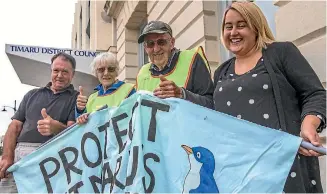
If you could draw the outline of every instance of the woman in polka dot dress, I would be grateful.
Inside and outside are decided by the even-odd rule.
[[[214,104],[215,110],[268,127],[282,130],[291,134],[299,136],[315,145],[320,145],[318,132],[325,127],[326,115],[326,93],[319,79],[306,60],[295,46],[289,42],[276,42],[264,16],[261,11],[253,2],[234,2],[225,12],[222,25],[222,41],[226,48],[236,56],[222,64],[216,71],[214,77]],[[319,154],[311,150],[300,148],[284,187],[284,193],[322,193],[318,159]]]

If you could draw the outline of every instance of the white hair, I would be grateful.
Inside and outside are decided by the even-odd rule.
[[[90,66],[92,74],[96,77],[97,77],[96,71],[99,64],[107,64],[114,65],[116,67],[116,71],[118,75],[119,69],[119,64],[114,53],[110,52],[105,52],[103,53],[99,53],[94,59],[91,63]]]

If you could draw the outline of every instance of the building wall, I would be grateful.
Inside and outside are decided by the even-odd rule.
[[[76,38],[74,39],[76,40],[72,40],[72,48],[77,49],[88,49],[89,47],[89,39],[86,33],[87,23],[89,18],[87,12],[87,5],[88,1],[81,1],[79,0],[75,5],[74,24],[73,23],[72,35],[72,39]]]
[[[86,32],[87,27],[90,15],[89,13],[89,9],[88,5],[89,1],[80,1],[80,2],[82,6],[82,28],[81,32],[82,36],[82,49],[89,49],[90,43],[90,39]]]
[[[103,10],[105,1],[92,1],[78,0],[75,6],[74,23],[72,27],[72,40],[71,44],[73,49],[79,49],[99,51],[107,51],[112,44],[112,35],[111,37],[112,30],[112,26],[111,19],[105,14]],[[88,25],[90,25],[90,36],[86,33]]]
[[[183,49],[190,49],[199,46],[203,47],[210,65],[213,71],[217,68],[219,60],[218,47],[219,42],[218,33],[218,19],[217,15],[218,3],[215,1],[158,1],[148,1],[147,6],[148,21],[155,20],[160,20],[168,23],[171,27],[176,40],[175,44],[177,48]]]
[[[319,77],[321,81],[326,85],[326,1],[292,1],[288,3],[281,1],[277,1],[275,4],[280,7],[279,8],[276,14],[276,36],[278,40],[283,41],[291,41],[299,48],[301,52],[306,58],[309,62]]]
[[[107,51],[112,44],[113,44],[112,37],[112,20],[103,12],[103,8],[105,3],[105,1],[91,1],[91,39],[90,50],[94,50]]]
[[[72,48],[79,49],[80,49],[80,28],[81,26],[80,21],[81,7],[80,1],[77,1],[75,4],[74,21],[73,25],[72,26],[72,36],[71,34],[72,39],[71,44]]]
[[[226,59],[225,55],[226,51],[221,45],[219,39],[219,25],[224,7],[220,8],[221,3],[214,1],[174,1],[170,0],[164,1],[157,0],[145,1],[91,1],[90,6],[90,16],[88,15],[88,1],[79,0],[76,4],[75,11],[75,19],[72,31],[72,48],[79,49],[85,49],[107,51],[115,52],[120,63],[121,70],[118,78],[134,82],[140,65],[139,59],[143,49],[137,43],[137,38],[144,23],[153,20],[161,20],[170,24],[173,30],[173,34],[176,39],[176,47],[183,49],[188,49],[199,45],[203,46],[211,67],[213,73],[219,63]],[[294,42],[305,56],[312,66],[325,86],[326,86],[326,78],[325,74],[326,70],[326,47],[326,15],[325,17],[326,2],[322,1],[316,1],[312,2],[306,1],[275,1],[275,5],[279,7],[275,17],[276,25],[276,35],[277,39],[282,41],[286,40]],[[116,8],[103,14],[104,8],[107,2]],[[86,33],[86,28],[90,17],[90,39]],[[110,17],[104,19],[104,15],[109,15]]]
[[[138,48],[137,37],[138,39],[140,25],[146,17],[146,1],[125,1],[123,2],[117,2],[117,8],[116,13],[114,17],[115,22],[116,36],[116,44],[117,58],[119,62],[120,66],[120,70],[119,79],[124,80],[128,82],[135,83],[135,79],[139,69],[138,58]]]
[[[219,60],[218,21],[217,13],[218,5],[216,1],[158,1],[127,1],[117,2],[109,1],[109,4],[115,8],[107,12],[115,21],[115,28],[117,33],[116,44],[117,57],[120,64],[120,72],[119,79],[134,82],[140,66],[141,66],[139,58],[143,48],[137,43],[137,39],[140,34],[141,28],[146,21],[157,20],[163,21],[171,25],[173,31],[173,35],[176,39],[176,47],[182,49],[189,49],[198,46],[203,46],[208,60],[213,72],[217,68]]]
[[[326,1],[275,1],[275,5],[279,7],[275,17],[276,25],[276,38],[280,41],[291,41],[296,45],[308,61],[317,74],[326,89]],[[320,163],[321,175],[324,191],[326,191],[326,156],[319,157]],[[324,146],[326,147],[326,133],[325,131],[320,135]]]

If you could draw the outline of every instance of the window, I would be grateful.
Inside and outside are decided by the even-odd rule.
[[[88,15],[90,18],[90,7],[91,1],[89,0],[88,3]]]
[[[79,45],[78,49],[82,49],[82,31],[83,33],[82,26],[82,8],[81,6],[80,15],[79,30],[79,34],[80,38],[79,41]]]
[[[278,9],[278,7],[274,5],[274,2],[270,0],[271,1],[255,1],[255,3],[261,10],[265,16],[267,20],[269,26],[274,36],[276,37],[275,20],[275,14]]]
[[[233,54],[225,48],[221,41],[220,42],[221,30],[222,21],[224,14],[224,13],[227,8],[227,7],[231,5],[233,1],[232,0],[228,0],[226,1],[218,1],[218,35],[219,47],[220,53],[219,51],[220,60],[220,64],[229,59],[233,57]]]
[[[139,65],[140,67],[144,65],[145,64],[149,63],[148,55],[147,54],[144,49],[144,44],[142,43],[140,44],[139,45],[139,49],[138,47],[139,51]]]
[[[138,51],[139,57],[139,65],[140,67],[144,65],[145,64],[149,63],[149,59],[147,54],[144,49],[144,44],[142,43],[141,42],[138,46],[139,53]],[[142,32],[147,23],[147,20],[146,20],[142,22],[140,26],[140,29],[139,34],[140,36]]]
[[[75,41],[74,48],[77,48],[77,38],[78,34],[76,32],[75,35]]]
[[[88,24],[86,29],[86,33],[90,39],[90,19],[89,17]]]
[[[86,33],[90,39],[90,1],[88,1],[88,17],[87,15],[88,19],[88,22],[86,30]]]

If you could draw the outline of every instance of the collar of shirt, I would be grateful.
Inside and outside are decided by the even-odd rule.
[[[120,86],[124,84],[126,82],[120,81],[118,80],[116,83],[112,84],[112,86],[105,91],[104,90],[102,86],[102,84],[100,84],[93,90],[97,90],[98,92],[98,96],[101,96],[110,94],[117,90]]]
[[[71,83],[68,87],[61,91],[60,91],[56,93],[61,93],[66,91],[70,91],[68,92],[72,93],[74,92],[74,87]],[[42,87],[48,89],[52,91],[51,89],[52,83],[53,82],[49,82],[45,87]]]
[[[160,71],[164,71],[170,67],[171,66],[171,62],[175,55],[175,54],[179,52],[179,49],[175,48],[173,48],[171,56],[169,59],[167,65]],[[150,71],[157,71],[159,72],[160,70],[159,69],[155,64],[151,64],[150,69]]]

